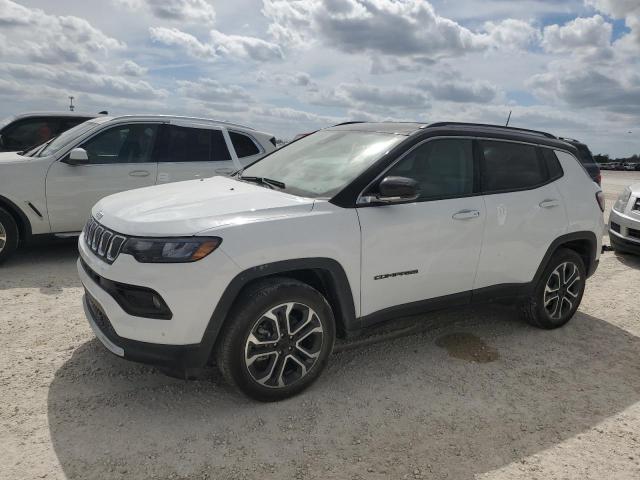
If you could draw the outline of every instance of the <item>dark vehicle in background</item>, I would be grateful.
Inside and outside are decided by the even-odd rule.
[[[18,115],[10,119],[0,130],[0,152],[13,151],[24,151],[41,144],[69,129],[79,124],[98,116],[98,114],[90,114],[71,112],[35,112]],[[102,115],[108,112],[101,112]]]
[[[601,185],[601,176],[600,167],[594,159],[592,154],[586,144],[574,139],[560,137],[561,140],[574,146],[578,151],[579,155],[578,159],[594,181],[599,185]]]

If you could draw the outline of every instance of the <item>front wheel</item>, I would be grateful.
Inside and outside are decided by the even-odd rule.
[[[0,263],[1,263],[12,255],[18,246],[18,240],[19,232],[15,221],[12,215],[4,209],[0,208]]]
[[[534,294],[523,303],[522,310],[524,319],[529,323],[537,327],[547,329],[557,328],[567,323],[574,315],[580,304],[586,284],[586,271],[582,257],[572,250],[566,249],[560,249],[552,257],[535,287]]]
[[[322,294],[307,284],[288,278],[271,278],[257,283],[249,288],[240,296],[225,325],[216,349],[217,363],[224,377],[247,395],[261,401],[275,401],[295,395],[313,383],[325,368],[335,340],[335,323],[331,308]]]

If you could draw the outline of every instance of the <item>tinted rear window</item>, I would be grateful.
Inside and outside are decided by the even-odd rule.
[[[174,126],[168,126],[168,136],[164,141],[165,143],[162,149],[165,152],[160,154],[160,161],[167,162],[195,162],[218,161],[230,160],[231,158],[221,131],[213,129],[203,129]]]
[[[533,188],[546,182],[548,178],[546,168],[537,153],[536,147],[518,143],[495,141],[483,141],[479,142],[483,158],[481,164],[481,183],[483,192],[494,192],[520,190]]]

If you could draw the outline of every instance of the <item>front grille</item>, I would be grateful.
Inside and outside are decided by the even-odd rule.
[[[640,239],[640,230],[628,228],[628,235],[635,238]]]
[[[87,246],[94,254],[108,263],[113,263],[117,257],[126,239],[126,237],[115,232],[103,226],[92,217],[84,228],[84,239]]]
[[[611,222],[611,230],[617,233],[620,233],[620,225],[614,222]]]

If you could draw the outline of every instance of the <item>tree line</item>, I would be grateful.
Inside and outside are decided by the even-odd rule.
[[[629,157],[616,158],[612,158],[607,154],[597,154],[593,156],[593,157],[596,162],[600,164],[605,163],[617,162],[624,163],[640,163],[640,155],[636,154]]]

